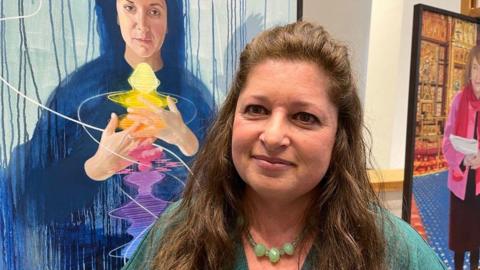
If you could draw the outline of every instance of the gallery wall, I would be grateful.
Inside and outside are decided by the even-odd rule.
[[[396,1],[373,0],[357,1],[352,0],[330,1],[304,0],[303,9],[304,19],[316,21],[324,25],[337,38],[346,42],[351,47],[353,67],[358,75],[358,82],[360,93],[365,109],[366,124],[372,135],[372,154],[377,168],[385,170],[390,169],[403,170],[404,166],[410,65],[410,57],[412,33],[413,7],[417,4],[424,4],[459,13],[460,9],[460,1],[448,0],[430,0],[418,1],[414,0]]]
[[[366,75],[368,59],[368,50],[370,26],[371,16],[372,0],[357,1],[353,0],[323,1],[303,0],[303,16],[304,20],[314,21],[321,24],[338,40],[345,43],[349,46],[352,56],[352,64],[358,80],[358,85],[361,90],[361,96],[362,102],[366,81]]]

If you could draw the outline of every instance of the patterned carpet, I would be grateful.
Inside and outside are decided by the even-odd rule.
[[[449,204],[449,192],[447,186],[447,171],[439,173],[421,176],[415,176],[413,182],[413,187],[414,201],[417,207],[420,220],[415,218],[415,210],[412,208],[412,225],[417,228],[423,226],[426,236],[428,242],[447,265],[449,269],[453,269],[453,252],[448,247],[448,226]],[[468,254],[465,260],[464,269],[469,269]]]

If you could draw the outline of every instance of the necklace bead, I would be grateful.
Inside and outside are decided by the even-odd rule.
[[[273,247],[269,249],[264,245],[259,243],[256,243],[251,234],[247,231],[247,238],[248,242],[253,249],[256,256],[261,257],[266,256],[272,264],[276,264],[281,258],[281,256],[285,255],[291,256],[294,254],[296,245],[303,237],[304,231],[291,243],[287,242],[280,248]]]
[[[261,257],[265,255],[267,250],[266,251],[266,247],[262,244],[256,244],[254,247],[254,251],[256,256],[259,257]]]
[[[280,259],[280,252],[278,248],[272,247],[272,248],[268,250],[268,257],[271,263],[277,263]]]
[[[284,250],[285,254],[290,255],[290,256],[293,255],[295,247],[290,243],[285,243],[283,247],[283,252]]]

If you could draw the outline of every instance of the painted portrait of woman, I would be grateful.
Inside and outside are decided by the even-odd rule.
[[[480,108],[480,46],[476,45],[469,51],[466,68],[464,86],[453,99],[443,139],[443,153],[448,163],[448,188],[450,192],[449,237],[449,249],[454,252],[454,259],[455,269],[463,269],[465,253],[469,252],[470,269],[477,269],[479,261],[480,239],[480,233],[477,229],[480,225],[480,170],[480,157],[478,153],[466,155],[456,150],[451,143],[450,136],[454,135],[477,140],[479,135],[478,112]]]
[[[39,0],[35,1],[0,1],[0,105],[1,138],[0,143],[0,199],[0,269],[120,269],[149,225],[162,214],[163,210],[180,197],[192,162],[223,94],[235,65],[233,61],[248,37],[280,21],[295,21],[295,1],[285,0],[274,5],[270,2],[241,1],[234,5],[230,1],[168,0],[97,0],[79,1]],[[148,65],[157,83],[155,92],[165,100],[162,106],[144,102],[146,110],[125,106],[113,100],[111,96],[135,90],[130,77],[141,63]],[[122,126],[123,119],[129,119],[142,127],[140,134]],[[159,126],[149,124],[161,122]]]
[[[37,123],[31,139],[14,150],[7,179],[15,182],[18,205],[16,215],[22,232],[14,237],[22,243],[36,245],[50,241],[60,250],[66,250],[53,255],[59,264],[64,265],[82,260],[87,264],[106,264],[115,268],[123,263],[123,255],[119,249],[133,237],[126,233],[127,222],[111,219],[108,213],[125,202],[125,196],[121,196],[122,179],[125,175],[108,175],[111,181],[97,183],[87,176],[83,165],[99,148],[100,131],[90,129],[45,110]],[[207,88],[196,78],[185,69],[183,7],[179,1],[153,0],[110,0],[96,2],[96,8],[101,45],[100,57],[82,66],[67,76],[51,94],[47,102],[49,108],[63,115],[83,122],[93,127],[105,128],[113,113],[117,115],[126,114],[126,109],[108,99],[107,93],[131,89],[127,79],[139,63],[148,63],[161,83],[157,91],[177,97],[176,109],[186,117],[188,124],[182,121],[173,130],[186,130],[191,133],[189,144],[198,145],[213,114],[213,101]],[[177,180],[163,180],[164,184],[157,189],[157,196],[169,201],[178,197],[182,187]],[[187,164],[195,151],[185,152],[184,147],[165,142],[158,131],[158,144],[169,149]],[[183,180],[187,172],[181,165],[176,165],[172,174]],[[30,239],[26,236],[41,228],[37,239]],[[11,169],[19,166],[27,168],[23,170]],[[177,162],[173,156],[165,156]],[[51,264],[45,260],[45,268]]]

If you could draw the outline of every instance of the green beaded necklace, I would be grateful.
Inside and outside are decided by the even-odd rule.
[[[249,231],[247,231],[247,238],[248,242],[253,249],[256,256],[261,257],[265,256],[268,257],[269,261],[273,264],[277,263],[283,255],[288,254],[286,255],[292,256],[294,253],[297,245],[303,237],[304,233],[303,232],[294,239],[294,241],[290,243],[288,242],[286,243],[280,248],[273,247],[268,250],[265,245],[256,243]]]

